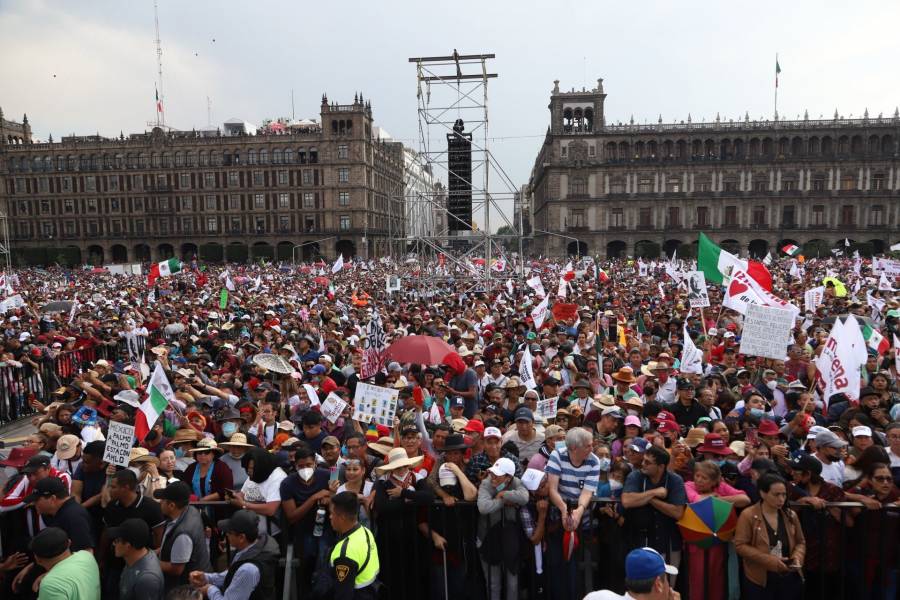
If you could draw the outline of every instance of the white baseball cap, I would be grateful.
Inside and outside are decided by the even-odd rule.
[[[498,438],[502,438],[502,434],[499,428],[495,427],[487,427],[484,431],[483,438],[486,439],[492,437]]]
[[[860,425],[852,428],[851,432],[854,437],[864,436],[871,437],[872,435],[872,431],[870,427]]]
[[[493,465],[487,470],[497,476],[502,476],[506,475],[513,476],[515,473],[515,466],[512,460],[502,457],[497,459]]]

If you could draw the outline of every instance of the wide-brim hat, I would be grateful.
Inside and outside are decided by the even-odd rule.
[[[632,409],[640,411],[643,411],[644,405],[640,398],[633,396],[625,400],[618,400],[614,403],[621,408],[626,409]]]
[[[725,456],[730,455],[734,452],[726,445],[725,441],[719,434],[713,433],[707,433],[704,437],[704,443],[696,448],[696,452],[701,453],[711,453]]]
[[[196,453],[194,452],[212,451],[216,453],[222,453],[223,451],[218,445],[216,441],[210,438],[204,438],[197,442],[197,444],[193,448],[187,449],[187,452]]]
[[[457,450],[464,450],[470,448],[471,444],[466,443],[464,436],[459,434],[451,434],[446,439],[444,446],[439,450],[442,452]]]
[[[225,442],[218,444],[219,449],[220,448],[228,449],[232,447],[255,447],[251,444],[247,443],[247,438],[245,434],[241,432],[236,432]]]
[[[768,436],[777,436],[781,434],[780,429],[775,422],[769,419],[764,418],[760,422],[758,429],[758,434]]]
[[[146,448],[140,447],[133,447],[130,452],[129,463],[142,463],[151,462],[159,466],[159,459],[150,453]]]
[[[699,446],[703,443],[705,437],[708,432],[705,428],[691,428],[685,437],[684,441],[687,446],[693,449]]]
[[[621,368],[615,373],[611,376],[613,380],[625,383],[634,383],[637,381],[631,368],[626,366]]]
[[[573,389],[583,388],[588,390],[591,391],[592,387],[590,383],[586,380],[579,380],[574,384]]]
[[[166,446],[170,446],[173,444],[195,443],[200,437],[200,432],[195,429],[180,429],[175,432],[175,435],[166,444]]]
[[[656,378],[656,375],[653,371],[658,368],[658,361],[651,361],[646,364],[641,366],[641,372],[644,376]]]
[[[378,474],[384,474],[400,468],[407,467],[413,468],[421,464],[424,460],[424,456],[419,456],[412,458],[408,458],[405,448],[393,448],[387,455],[385,463],[375,468]]]
[[[394,449],[394,442],[393,438],[389,436],[378,438],[378,441],[367,445],[368,449],[377,453],[383,456],[387,456],[390,451]]]
[[[594,397],[594,400],[591,405],[599,410],[602,410],[609,407],[616,406],[616,402],[614,397],[610,394],[599,394]]]

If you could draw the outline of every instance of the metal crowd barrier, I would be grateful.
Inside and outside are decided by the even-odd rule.
[[[376,539],[382,564],[381,582],[386,585],[384,595],[394,600],[424,599],[447,600],[461,595],[472,600],[490,599],[493,570],[482,569],[482,557],[476,539],[479,516],[476,503],[459,501],[451,508],[437,501],[428,506],[406,506],[387,527],[383,516],[374,516]],[[807,556],[804,567],[804,597],[849,599],[896,598],[900,553],[900,507],[892,506],[870,511],[859,503],[828,503],[826,510],[815,510],[807,505],[791,504],[799,512],[807,546]],[[523,535],[516,570],[518,597],[530,600],[578,600],[591,591],[605,588],[624,593],[622,574],[610,573],[607,567],[622,567],[627,549],[623,544],[611,550],[610,543],[618,539],[603,527],[602,519],[610,519],[594,510],[591,530],[581,532],[581,544],[575,555],[576,587],[566,596],[560,595],[561,578],[567,576],[545,560],[549,552],[544,552],[543,574],[537,574],[535,553]],[[282,552],[278,575],[282,600],[297,600],[297,578],[301,563],[287,524],[282,521],[280,541]],[[18,511],[0,513],[0,537],[12,540]],[[703,597],[707,594],[692,594],[688,588],[688,565],[685,559],[676,588],[685,598]],[[431,540],[432,523],[447,541],[448,552],[436,551]],[[192,502],[197,507],[209,507],[230,514],[234,509],[227,502]],[[507,567],[501,562],[499,571],[501,598],[506,599]],[[617,502],[611,499],[597,498],[594,507]],[[3,553],[8,554],[18,548],[6,547]]]
[[[59,387],[70,384],[75,377],[89,368],[91,364],[100,359],[105,359],[112,363],[123,357],[124,347],[121,343],[106,344],[79,350],[63,351],[54,356],[46,355],[39,358],[28,358],[38,366],[20,362],[21,366],[12,365],[8,362],[0,363],[0,426],[35,413],[28,402],[32,397],[45,404],[49,402],[52,392]]]

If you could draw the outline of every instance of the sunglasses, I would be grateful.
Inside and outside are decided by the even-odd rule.
[[[877,482],[882,483],[888,483],[893,481],[891,480],[893,480],[891,476],[873,476],[872,479]]]

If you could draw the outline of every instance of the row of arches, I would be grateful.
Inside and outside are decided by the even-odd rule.
[[[745,243],[732,239],[725,239],[717,242],[723,249],[737,255],[761,259],[771,252],[773,256],[782,256],[781,249],[789,243],[800,247],[803,254],[810,257],[823,257],[833,255],[832,250],[837,250],[849,254],[857,251],[863,256],[886,253],[891,244],[889,240],[877,239],[864,240],[846,239],[850,246],[846,246],[845,238],[832,241],[817,238],[802,242],[796,239],[786,238],[774,242],[757,238]],[[677,252],[678,257],[695,258],[697,251],[697,241],[685,242],[679,239],[668,239],[661,242],[650,240],[638,240],[632,245],[623,240],[612,240],[605,245],[606,257],[611,258],[622,258],[628,256],[647,258],[670,257]],[[591,249],[586,241],[574,240],[567,244],[566,251],[568,255],[585,256],[600,250],[600,248]]]
[[[18,263],[25,265],[46,265],[57,263],[67,266],[77,266],[83,264],[100,265],[139,262],[156,262],[176,257],[187,263],[195,259],[204,262],[255,262],[261,260],[290,262],[294,260],[308,262],[327,257],[323,254],[331,249],[325,248],[318,242],[297,243],[284,240],[275,244],[260,241],[252,244],[237,242],[223,244],[218,242],[173,244],[163,243],[154,246],[144,243],[127,246],[123,244],[113,244],[107,247],[95,243],[84,248],[74,245],[59,247],[23,248],[18,250]],[[334,255],[340,253],[347,259],[356,255],[356,244],[350,240],[339,240],[334,245]]]
[[[702,158],[723,160],[751,158],[856,156],[892,156],[897,152],[896,141],[891,134],[866,136],[860,135],[824,136],[762,137],[740,138],[677,140],[668,139],[661,142],[654,140],[631,142],[627,141],[609,142],[604,146],[605,158],[609,160],[672,159]]]

